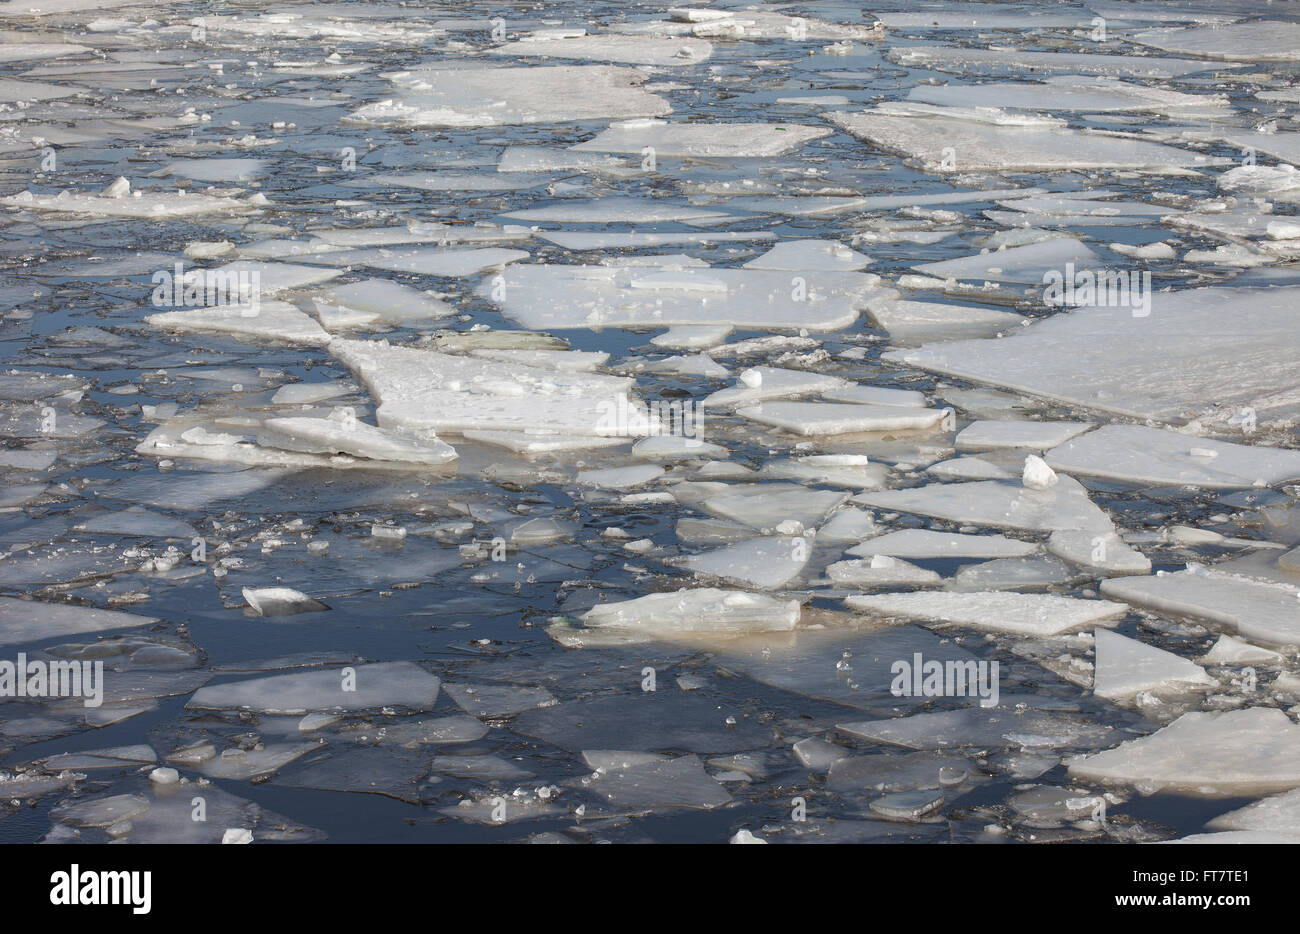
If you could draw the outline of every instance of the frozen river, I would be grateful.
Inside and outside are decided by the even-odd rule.
[[[1300,842],[1300,141],[1300,9],[1246,2],[930,3],[744,5],[245,3],[18,0],[0,7],[0,842],[1149,842],[1185,837]]]

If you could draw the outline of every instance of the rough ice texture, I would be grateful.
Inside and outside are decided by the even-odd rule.
[[[429,464],[443,464],[457,459],[456,451],[449,445],[435,438],[417,438],[365,424],[354,419],[350,422],[332,418],[289,417],[265,419],[259,431],[259,440],[263,443],[289,450],[313,453],[344,453],[370,459]]]
[[[1226,489],[1278,484],[1300,477],[1300,451],[1219,441],[1146,426],[1117,424],[1106,426],[1068,442],[1048,452],[1046,461],[1055,468],[1073,474],[1145,484]]]
[[[348,669],[341,668],[270,676],[216,685],[198,690],[186,706],[193,709],[239,709],[273,714],[300,715],[310,712],[398,707],[421,711],[431,710],[439,690],[440,680],[413,662],[390,662],[352,666],[354,690],[348,690]]]
[[[1237,575],[1197,568],[1178,572],[1139,577],[1119,578],[1102,582],[1101,591],[1104,596],[1162,613],[1189,617],[1228,627],[1243,638],[1269,646],[1300,645],[1300,586],[1258,581]]]
[[[596,119],[659,116],[672,111],[666,100],[639,87],[646,77],[632,68],[590,65],[584,66],[489,67],[442,69],[434,67],[412,69],[397,80],[399,97],[363,106],[352,114],[350,120],[356,123],[424,127],[467,127],[533,124]]]
[[[902,617],[936,623],[950,623],[978,629],[1023,635],[1046,636],[1079,630],[1103,621],[1123,616],[1129,608],[1106,601],[1085,600],[1060,596],[998,592],[949,593],[935,592],[852,596],[844,600],[850,608],[881,616]]]
[[[597,606],[581,617],[588,627],[642,630],[652,633],[717,632],[735,633],[793,629],[801,616],[798,601],[782,600],[764,595],[708,588],[653,594],[627,601]]]
[[[684,157],[756,157],[768,158],[783,155],[801,147],[810,141],[831,135],[831,130],[821,127],[774,123],[673,123],[656,120],[635,120],[612,125],[591,140],[574,146],[573,150],[581,152],[640,153],[647,147],[652,148],[657,158]]]
[[[1255,708],[1224,712],[1189,712],[1155,733],[1070,763],[1069,775],[1076,780],[1139,785],[1144,788],[1214,796],[1257,795],[1283,791],[1300,786],[1300,728],[1279,709]]]
[[[376,416],[381,427],[447,431],[484,430],[534,432],[588,436],[617,433],[617,423],[603,431],[601,426],[611,421],[610,412],[631,390],[632,380],[622,377],[562,371],[452,355],[376,342],[334,340],[329,350],[357,373],[379,405]]]
[[[1300,286],[1267,289],[1215,288],[1151,293],[1150,315],[1140,317],[1128,306],[1092,305],[1057,314],[1004,339],[943,342],[884,354],[885,359],[952,376],[988,383],[1095,410],[1168,422],[1190,417],[1229,417],[1245,406],[1254,408],[1259,424],[1300,417],[1300,392],[1295,386],[1293,361],[1300,357],[1300,331],[1294,325],[1294,310],[1300,299]],[[1206,353],[1206,334],[1214,334],[1214,353]]]

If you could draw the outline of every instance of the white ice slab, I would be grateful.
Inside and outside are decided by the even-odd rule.
[[[777,401],[739,408],[736,413],[746,418],[800,435],[809,436],[896,430],[926,430],[941,426],[953,417],[950,409],[913,408],[885,405],[866,405],[847,403]]]
[[[763,590],[774,590],[784,588],[800,574],[807,563],[811,550],[811,541],[800,537],[781,537],[773,536],[741,542],[708,552],[669,560],[667,564],[689,570],[706,577],[715,577]]]
[[[191,709],[248,710],[271,714],[300,715],[310,712],[363,710],[386,707],[399,707],[422,711],[431,709],[439,691],[440,679],[412,662],[400,661],[331,668],[326,670],[274,675],[208,686],[197,691],[186,706]]]
[[[1212,819],[1206,825],[1207,830],[1222,831],[1248,831],[1265,832],[1297,838],[1296,842],[1300,842],[1300,788],[1278,795],[1267,797],[1244,807]]]
[[[433,429],[438,432],[476,430],[591,436],[644,435],[649,429],[617,417],[633,385],[630,379],[605,375],[560,371],[397,346],[386,343],[336,339],[329,349],[358,375],[379,404],[376,415],[381,428]]]
[[[57,637],[157,624],[159,619],[130,613],[69,604],[57,604],[0,596],[0,643],[16,644]]]
[[[725,408],[777,399],[811,395],[838,389],[845,389],[853,385],[843,378],[808,371],[766,366],[759,366],[745,369],[737,376],[737,386],[716,391],[703,399],[700,404],[705,408]]]
[[[1042,285],[1046,271],[1056,271],[1064,275],[1067,264],[1072,264],[1077,269],[1100,269],[1105,265],[1097,254],[1079,240],[1071,238],[1056,238],[1031,244],[990,251],[976,255],[913,266],[920,272],[939,279],[956,279],[979,284],[987,280]]]
[[[1150,559],[1128,545],[1115,532],[1100,532],[1093,530],[1055,530],[1049,537],[1047,548],[1049,552],[1071,563],[1090,570],[1121,574],[1148,574],[1152,566]]]
[[[1099,627],[1095,633],[1095,669],[1093,690],[1096,696],[1117,702],[1131,701],[1139,692],[1148,691],[1160,693],[1184,692],[1197,687],[1206,688],[1217,683],[1199,665],[1172,653]]]
[[[1101,591],[1104,596],[1162,613],[1184,616],[1225,626],[1245,639],[1267,646],[1300,645],[1300,586],[1258,581],[1237,575],[1197,568],[1178,572],[1141,577],[1115,578],[1101,582]]]
[[[1183,171],[1224,164],[1225,160],[1198,155],[1175,147],[1152,142],[1099,135],[1062,127],[1004,126],[947,116],[924,115],[903,116],[875,111],[864,113],[830,112],[821,116],[850,134],[879,148],[916,160],[926,172],[999,172],[1003,173],[1117,169],[1158,172]]]
[[[1086,77],[1078,75],[1047,76],[1042,82],[990,82],[977,84],[919,85],[909,89],[908,100],[948,106],[986,106],[991,103],[1001,108],[1026,109],[1048,112],[1061,111],[1086,111],[1096,113],[1118,113],[1136,111],[1177,114],[1188,109],[1226,110],[1227,100],[1222,96],[1199,95],[1125,82],[1105,77]]]
[[[1185,29],[1158,29],[1134,34],[1131,38],[1134,42],[1173,53],[1233,62],[1279,62],[1300,61],[1300,23],[1273,20],[1254,21]]]
[[[1118,618],[1129,612],[1126,606],[1102,600],[1086,600],[1052,595],[1005,592],[973,592],[967,593],[930,592],[850,596],[844,600],[849,608],[878,616],[899,617],[936,623],[948,623],[983,630],[1033,636],[1048,636],[1078,631],[1102,621]]]
[[[1300,286],[1266,289],[1216,288],[1150,293],[1150,315],[1135,316],[1133,307],[1092,305],[1060,313],[1004,339],[943,342],[884,354],[884,359],[1098,410],[1169,422],[1190,416],[1228,418],[1247,406],[1255,409],[1259,424],[1300,415],[1292,362],[1300,356],[1300,331],[1294,327],[1294,309],[1300,298]],[[1205,353],[1204,334],[1217,333],[1214,354]],[[1077,445],[1099,444],[1095,433],[1072,442]],[[1222,328],[1227,314],[1234,326]]]
[[[927,340],[989,337],[1018,328],[1027,320],[1017,313],[978,306],[935,302],[883,299],[870,302],[868,309],[869,315],[877,325],[889,333],[892,342],[896,344],[916,344]]]
[[[596,35],[527,38],[492,47],[487,50],[489,54],[513,57],[538,57],[572,59],[587,61],[663,66],[691,66],[707,60],[712,55],[712,46],[709,42],[693,38],[663,38],[602,34]]]
[[[517,125],[598,119],[659,116],[671,112],[666,100],[641,88],[645,76],[630,68],[599,66],[478,67],[447,69],[427,67],[401,72],[395,80],[398,96],[360,107],[344,122],[419,127],[464,127]]]
[[[339,418],[284,417],[264,419],[258,432],[259,443],[288,450],[310,453],[344,453],[367,459],[427,464],[446,464],[458,458],[453,446],[436,438],[427,437],[419,438],[365,424],[355,419]]]
[[[1069,775],[1076,780],[1137,785],[1144,788],[1213,796],[1257,795],[1284,791],[1300,786],[1300,728],[1279,709],[1254,708],[1222,712],[1189,712],[1152,735],[1127,741],[1117,747],[1070,763]]]
[[[1094,432],[1084,435],[1048,452],[1046,459],[1053,467],[1073,474],[1146,484],[1227,489],[1265,485],[1272,486],[1300,477],[1300,451],[1213,440],[1161,429],[1135,425],[1106,425]]]
[[[885,555],[897,557],[926,558],[992,558],[1024,556],[1037,552],[1038,546],[1033,543],[1007,538],[998,534],[982,535],[940,532],[920,529],[910,529],[889,533],[868,539],[848,550],[849,554],[862,556]]]
[[[826,573],[829,579],[840,585],[871,587],[919,586],[938,584],[941,580],[940,574],[902,560],[882,555],[877,555],[868,559],[857,559],[835,562],[827,566]]]
[[[313,346],[324,346],[330,342],[331,336],[311,317],[287,302],[264,300],[254,305],[228,305],[164,312],[146,316],[144,320],[153,327],[190,333],[227,335]]]
[[[416,323],[445,317],[455,313],[455,308],[446,302],[424,291],[387,279],[368,279],[333,287],[321,293],[318,300],[364,314],[374,321],[397,324]]]
[[[864,273],[817,273],[806,276],[806,295],[796,295],[787,271],[709,268],[659,273],[602,266],[522,264],[506,268],[497,282],[485,282],[480,288],[481,295],[499,302],[505,315],[532,329],[556,329],[726,324],[758,330],[833,330],[849,326],[858,316],[858,306],[874,294],[880,277]]]
[[[837,241],[825,240],[787,240],[779,243],[766,253],[743,264],[745,268],[803,271],[823,270],[828,271],[858,271],[872,262],[871,258]]]
[[[597,606],[583,615],[582,621],[590,628],[626,629],[665,634],[694,632],[737,633],[794,629],[800,617],[800,607],[796,600],[783,600],[760,594],[712,588],[685,589],[670,593],[656,593],[626,601]]]
[[[1042,452],[1055,447],[1093,427],[1093,423],[1064,421],[979,420],[971,424],[958,433],[955,440],[956,448],[961,451],[985,451],[1005,449]]]
[[[653,150],[657,158],[718,157],[771,158],[787,154],[814,140],[829,136],[832,131],[827,128],[778,123],[734,123],[670,122],[658,120],[634,120],[614,124],[591,140],[575,145],[572,149],[579,152],[642,153],[647,147]]]
[[[931,68],[949,72],[975,74],[1001,73],[1009,67],[1018,71],[1031,71],[1037,75],[1056,73],[1126,77],[1171,78],[1206,70],[1213,67],[1208,62],[1163,57],[1093,53],[1027,51],[1021,47],[1007,46],[996,49],[936,46],[900,46],[890,49],[888,56],[892,61],[906,66]]]
[[[1084,487],[1068,476],[1058,476],[1056,483],[1044,489],[1035,489],[1013,481],[977,481],[966,483],[937,483],[915,488],[862,493],[853,501],[878,508],[903,511],[958,522],[1029,531],[1085,530],[1103,533],[1112,531],[1112,524],[1105,512],[1092,503]]]

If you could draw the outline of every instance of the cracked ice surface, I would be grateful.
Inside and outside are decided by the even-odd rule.
[[[140,0],[19,0],[0,15],[0,842],[601,841],[794,842],[1296,840],[1300,677],[1300,331],[1300,149],[1294,12],[1275,2],[910,3],[686,6],[578,0],[540,6],[244,3],[212,13]],[[97,706],[70,679],[17,693],[8,669],[20,659],[58,675],[104,667]],[[786,802],[808,795],[809,820],[786,820]]]

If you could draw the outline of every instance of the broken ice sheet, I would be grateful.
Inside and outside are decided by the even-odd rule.
[[[1099,256],[1081,241],[1071,238],[1057,238],[1036,243],[1000,249],[955,259],[916,265],[917,271],[940,279],[957,279],[981,283],[987,280],[1018,283],[1043,284],[1046,272],[1064,270],[1068,263],[1081,270],[1099,268],[1103,265]]]
[[[1037,74],[1065,73],[1075,75],[1096,75],[1122,77],[1173,78],[1214,68],[1210,63],[1195,60],[1150,56],[1063,52],[1040,52],[1011,47],[991,48],[970,48],[947,46],[895,46],[886,54],[889,59],[901,65],[930,68],[949,72],[973,74],[1001,73],[1005,68],[1030,69]]]
[[[9,597],[0,597],[0,643],[19,644],[62,636],[158,624],[159,619],[115,610],[107,610],[71,604],[55,604]]]
[[[1093,427],[1091,423],[1060,421],[1036,421],[980,420],[969,425],[957,434],[955,444],[959,451],[984,451],[1002,449],[1018,449],[1042,452],[1055,447]]]
[[[1222,60],[1241,62],[1300,61],[1300,25],[1292,22],[1261,20],[1186,29],[1159,29],[1136,33],[1131,36],[1132,41],[1172,53]]]
[[[334,339],[330,351],[358,374],[380,406],[375,413],[381,428],[446,431],[480,430],[554,433],[584,436],[620,434],[618,420],[620,403],[626,408],[633,381],[626,378],[496,362],[374,342]]]
[[[1151,735],[1127,741],[1116,747],[1069,763],[1070,776],[1078,780],[1135,785],[1147,793],[1160,790],[1188,794],[1214,796],[1259,795],[1284,791],[1300,786],[1300,728],[1279,709],[1253,708],[1222,712],[1190,712]]]
[[[786,154],[814,140],[829,136],[832,131],[824,127],[769,123],[734,123],[672,122],[650,119],[616,122],[592,139],[571,147],[575,152],[642,153],[649,146],[659,158],[775,157]]]
[[[699,757],[692,755],[671,758],[659,756],[646,758],[634,755],[631,761],[623,763],[615,752],[589,776],[582,780],[583,787],[595,791],[617,807],[631,809],[690,808],[710,810],[729,803],[732,799],[724,787],[706,772]]]
[[[1262,581],[1198,566],[1183,571],[1138,577],[1114,578],[1102,582],[1101,591],[1104,596],[1157,612],[1207,621],[1227,628],[1246,639],[1273,647],[1300,644],[1300,588],[1295,584]]]
[[[739,408],[736,412],[742,417],[804,436],[815,436],[889,431],[934,429],[952,418],[951,409],[914,408],[886,405],[868,405],[849,403],[774,401]]]
[[[379,794],[417,805],[421,800],[419,784],[429,773],[429,759],[417,752],[398,747],[386,748],[361,747],[350,749],[326,749],[319,755],[296,763],[293,767],[281,770],[274,780],[274,784],[331,791]]]
[[[264,419],[258,431],[259,443],[288,450],[324,454],[343,453],[368,459],[419,464],[447,464],[458,457],[452,446],[426,432],[424,437],[378,428],[347,417],[346,413],[342,418],[316,418],[294,417]]]
[[[509,723],[510,730],[575,752],[586,749],[622,749],[642,752],[681,751],[700,753],[727,753],[762,748],[770,743],[772,730],[744,712],[740,706],[677,692],[643,692],[638,689],[636,693],[565,703],[522,713]],[[639,685],[640,672],[631,673]]]
[[[848,554],[867,557],[878,555],[911,558],[991,558],[1023,556],[1038,551],[1038,546],[1032,543],[1008,538],[998,534],[979,535],[941,532],[921,529],[908,529],[868,538],[848,550]]]
[[[1131,701],[1140,691],[1151,691],[1161,695],[1213,687],[1217,683],[1199,665],[1164,650],[1104,629],[1097,629],[1095,635],[1096,664],[1094,678],[1094,694],[1116,702]]]
[[[1026,324],[1026,318],[1016,313],[971,305],[889,299],[879,299],[868,303],[868,315],[876,325],[888,332],[892,344],[900,346],[914,346],[930,340],[992,337],[997,334]]]
[[[689,570],[700,576],[718,578],[745,586],[751,586],[761,590],[776,590],[784,588],[801,573],[808,560],[812,541],[799,537],[778,537],[774,536],[741,542],[716,550],[668,560],[669,565]]]
[[[1034,748],[1044,750],[1063,748],[1095,749],[1113,743],[1115,730],[1110,726],[1097,723],[1082,714],[1046,710],[997,707],[989,709],[975,706],[950,711],[912,714],[902,717],[841,723],[836,728],[859,738],[921,750],[969,747],[992,749]]]
[[[144,321],[160,329],[207,334],[229,335],[307,345],[322,346],[329,343],[330,335],[311,317],[287,302],[265,300],[253,305],[230,305],[160,313],[147,316]]]
[[[971,663],[977,657],[955,643],[915,626],[904,625],[871,631],[803,629],[792,633],[757,634],[736,640],[718,649],[720,664],[753,680],[803,696],[865,710],[880,711],[925,704],[928,698],[893,694],[891,688],[897,679],[893,667],[900,659],[910,662],[918,652],[929,661]]]
[[[863,113],[831,112],[821,116],[850,134],[884,150],[899,153],[916,161],[927,172],[995,172],[1008,173],[1077,170],[1116,169],[1185,174],[1197,168],[1225,164],[1225,160],[1208,157],[1162,144],[1088,133],[1059,126],[996,125],[965,118],[967,112],[954,110],[952,116],[918,113],[905,115],[880,110]]]
[[[1054,315],[1001,340],[966,340],[929,344],[919,349],[887,352],[884,359],[942,373],[1000,386],[1084,408],[1167,422],[1193,417],[1223,422],[1244,408],[1254,409],[1260,427],[1292,417],[1300,410],[1288,394],[1293,374],[1288,362],[1300,353],[1300,338],[1289,319],[1300,288],[1229,289],[1209,288],[1149,294],[1150,307],[1087,305]],[[1204,354],[1203,338],[1228,308],[1235,325],[1220,337],[1214,354]],[[996,265],[996,253],[977,258],[986,265]],[[1075,443],[1088,444],[1090,435]]]
[[[1057,475],[1055,482],[1045,488],[1034,488],[1021,482],[993,480],[958,483],[937,483],[915,488],[866,492],[854,497],[854,502],[882,509],[899,510],[952,521],[1007,529],[1030,531],[1085,530],[1101,535],[1114,530],[1109,516],[1091,501],[1085,488],[1069,476]]]
[[[698,634],[734,636],[746,632],[794,629],[800,619],[800,606],[797,600],[785,600],[761,594],[711,588],[683,589],[674,592],[654,593],[630,600],[598,605],[583,615],[582,622],[596,639],[603,631],[624,635],[638,641],[665,640]],[[563,626],[553,626],[547,631],[561,643],[573,647],[580,646],[587,637],[584,631]]]
[[[413,662],[389,662],[344,667],[328,670],[269,676],[219,684],[197,691],[186,706],[192,709],[230,709],[282,714],[304,714],[310,711],[365,710],[383,707],[398,707],[418,711],[431,710],[439,690],[440,680]]]
[[[555,705],[558,701],[545,687],[535,687],[478,683],[474,684],[444,683],[441,688],[467,713],[479,719],[501,719],[510,717],[528,710]]]
[[[238,828],[251,831],[255,840],[266,842],[319,842],[325,836],[322,832],[296,823],[288,818],[264,809],[258,804],[238,797],[213,784],[182,786],[178,785],[158,786],[151,783],[145,792],[71,802],[50,816],[78,827],[102,826],[104,816],[130,809],[129,821],[117,821],[112,839],[126,843],[219,844],[229,829]],[[205,820],[194,820],[196,796],[201,799]],[[83,831],[78,838],[81,842],[102,842],[102,838]],[[126,798],[126,806],[114,806],[114,799]]]
[[[1000,592],[934,593],[900,593],[852,596],[845,598],[845,604],[852,609],[882,617],[899,617],[1021,635],[1054,635],[1086,628],[1098,622],[1120,618],[1128,612],[1127,605],[1106,600],[1086,600],[1055,595]]]
[[[1265,831],[1300,838],[1300,791],[1293,790],[1282,794],[1264,798],[1254,803],[1212,819],[1206,825],[1206,830],[1223,831]]]
[[[641,88],[646,76],[630,68],[587,65],[581,66],[489,67],[442,69],[435,66],[411,69],[393,76],[400,96],[360,107],[345,122],[383,126],[454,127],[493,126],[544,123],[616,117],[643,117],[663,115],[672,110],[666,100]]]
[[[879,293],[879,276],[854,272],[809,272],[803,294],[792,288],[789,271],[709,267],[660,272],[604,266],[517,264],[506,268],[497,281],[480,285],[479,294],[498,303],[505,315],[532,329],[714,325],[722,323],[754,330],[833,330],[850,325],[859,316],[858,305]]]
[[[1243,444],[1202,437],[1141,425],[1111,424],[1076,438],[1048,452],[1045,459],[1052,467],[1074,474],[1148,485],[1195,486],[1210,489],[1227,489],[1277,485],[1300,477],[1300,452],[1258,444]]]

